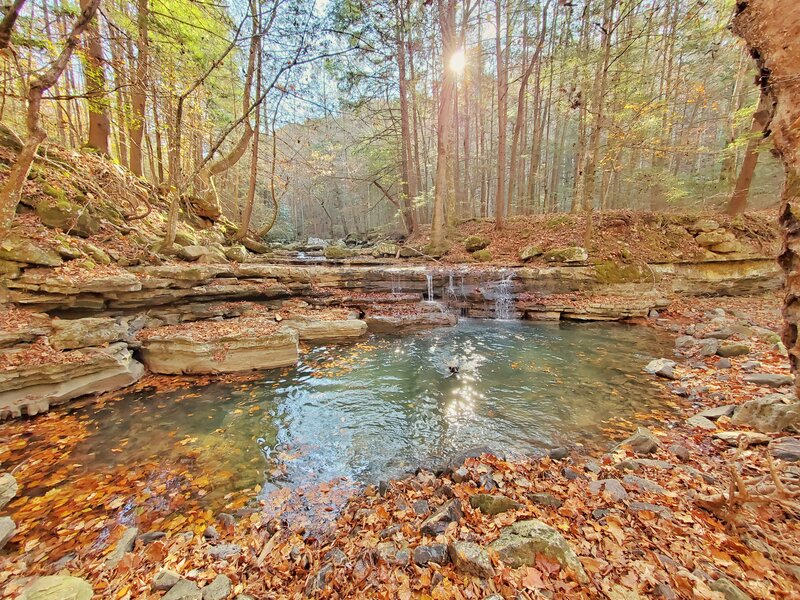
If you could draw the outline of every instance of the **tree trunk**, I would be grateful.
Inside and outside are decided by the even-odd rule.
[[[501,32],[501,0],[495,0],[495,49],[497,68],[498,127],[497,144],[497,175],[495,199],[495,230],[503,229],[505,222],[506,170],[506,140],[507,118],[508,75],[507,54],[508,46],[503,43]]]
[[[142,146],[146,108],[146,102],[148,86],[147,66],[149,45],[148,40],[148,31],[149,11],[148,0],[137,0],[137,23],[138,35],[136,47],[137,53],[134,85],[131,94],[131,107],[132,113],[129,133],[130,139],[130,155],[129,162],[131,171],[140,178],[143,174],[143,151]]]
[[[105,63],[99,25],[96,20],[87,27],[87,46],[84,64],[85,87],[89,110],[89,126],[87,146],[105,155],[109,154],[110,121],[106,91],[106,80]],[[80,7],[83,12],[92,4],[92,0],[80,0]]]
[[[744,38],[760,70],[759,84],[772,105],[765,130],[773,140],[776,152],[783,163],[786,174],[779,217],[783,246],[778,260],[785,273],[784,319],[783,340],[788,351],[792,371],[796,373],[800,364],[800,339],[798,335],[798,324],[800,320],[800,273],[796,267],[800,262],[800,161],[800,130],[797,126],[800,121],[800,60],[800,13],[797,9],[796,0],[748,0],[738,2],[732,27],[734,32]],[[800,377],[795,377],[796,393],[800,390]]]
[[[733,193],[729,201],[726,212],[731,215],[735,215],[744,212],[747,203],[747,199],[758,159],[758,148],[763,138],[770,119],[771,101],[764,91],[762,91],[757,109],[753,116],[751,129],[743,160],[735,185]]]
[[[417,226],[416,217],[413,204],[416,193],[416,187],[413,174],[411,146],[411,130],[407,87],[406,64],[405,22],[402,5],[398,1],[397,8],[397,19],[395,36],[398,72],[401,130],[400,142],[401,156],[401,170],[403,202],[402,214],[408,234],[413,233]]]

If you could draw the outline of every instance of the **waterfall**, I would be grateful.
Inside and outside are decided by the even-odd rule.
[[[391,294],[396,295],[400,292],[399,279],[399,273],[392,271],[391,274]]]
[[[451,310],[460,308],[457,306],[465,299],[464,286],[464,277],[463,273],[459,274],[454,274],[453,271],[448,271],[448,284],[445,290],[444,297],[446,306]],[[466,316],[467,309],[465,307],[461,307],[458,311],[462,316]],[[456,287],[455,278],[460,276],[460,283]]]
[[[434,297],[433,296],[433,277],[432,273],[426,273],[427,285],[427,297],[428,301],[433,301]]]
[[[495,290],[495,318],[502,320],[511,320],[514,307],[514,302],[512,290],[513,287],[512,282],[513,273],[505,273],[501,272],[501,279],[498,283]]]

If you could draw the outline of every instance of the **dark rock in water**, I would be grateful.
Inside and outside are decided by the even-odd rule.
[[[473,494],[470,498],[470,506],[479,510],[485,514],[491,515],[495,515],[512,510],[518,510],[524,507],[523,505],[503,495],[477,494]]]
[[[569,456],[569,450],[564,447],[559,447],[550,450],[548,454],[551,459],[558,460],[563,460]]]
[[[443,533],[450,522],[457,522],[462,518],[463,513],[459,499],[452,499],[440,507],[437,511],[424,521],[421,527],[421,534],[428,535],[434,537]]]
[[[651,361],[645,366],[644,370],[649,373],[654,374],[660,377],[673,380],[678,378],[674,372],[674,367],[676,366],[676,362],[671,360],[662,358],[663,359],[655,359]]]
[[[494,576],[495,572],[488,554],[484,548],[475,543],[463,541],[457,541],[449,544],[448,549],[451,560],[457,571],[466,573],[480,577],[488,578]]]
[[[431,562],[441,565],[447,564],[450,560],[447,545],[443,544],[432,544],[430,545],[421,545],[414,549],[413,554],[413,562],[418,565],[423,566]]]

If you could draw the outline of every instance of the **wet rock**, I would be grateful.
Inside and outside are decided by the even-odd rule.
[[[564,447],[557,447],[559,448],[554,448],[550,450],[548,454],[551,459],[556,460],[563,460],[569,456],[569,450]]]
[[[151,585],[151,589],[155,591],[165,591],[171,589],[181,578],[179,574],[169,569],[160,569],[156,574]]]
[[[696,415],[691,417],[686,420],[687,425],[696,428],[707,430],[716,430],[717,428],[713,421],[705,417],[698,415]]]
[[[654,374],[661,377],[669,379],[677,379],[674,373],[674,367],[676,366],[676,362],[672,360],[663,358],[659,359],[655,359],[649,362],[644,368],[647,373]]]
[[[543,506],[554,508],[559,508],[564,504],[561,500],[549,493],[544,492],[542,493],[532,493],[527,495],[529,499],[536,504]]]
[[[721,342],[716,350],[716,354],[721,357],[734,357],[748,354],[751,350],[750,346],[744,343],[732,342]]]
[[[751,600],[751,597],[735,585],[731,580],[724,576],[722,576],[716,580],[710,583],[709,587],[714,591],[722,593],[726,600]]]
[[[443,533],[450,522],[458,522],[463,516],[460,499],[454,498],[443,505],[432,515],[424,521],[421,527],[421,534],[434,537]]]
[[[0,474],[0,509],[4,508],[16,495],[18,491],[18,485],[16,479],[9,473]]]
[[[213,558],[222,560],[237,556],[241,553],[241,546],[234,544],[220,544],[210,547],[207,551],[208,555]]]
[[[646,428],[639,427],[633,435],[620,443],[618,447],[628,447],[636,454],[652,454],[659,448],[660,444],[657,437]]]
[[[381,542],[375,548],[375,554],[378,559],[390,565],[397,566],[405,566],[409,563],[411,558],[409,550],[406,546],[399,546],[393,542]]]
[[[794,383],[794,379],[791,375],[785,374],[761,373],[757,373],[753,374],[744,375],[743,380],[747,382],[755,385],[771,387],[779,387],[791,385]]]
[[[494,576],[495,572],[488,554],[484,548],[475,543],[463,541],[457,541],[449,544],[448,549],[450,558],[457,571],[466,573],[480,577],[487,578]]]
[[[0,550],[4,547],[16,533],[16,526],[13,520],[7,516],[2,516],[0,519]]]
[[[448,563],[450,559],[447,545],[443,544],[432,544],[430,545],[422,545],[415,548],[413,552],[413,562],[418,565],[423,566],[432,562],[441,565]]]
[[[628,474],[623,477],[623,480],[626,484],[631,485],[643,491],[652,493],[665,494],[668,492],[663,487],[658,484],[647,479],[632,474]]]
[[[586,249],[581,247],[567,247],[549,250],[542,255],[543,259],[547,262],[564,263],[578,263],[588,261],[588,253]]]
[[[589,487],[590,493],[596,495],[604,491],[607,496],[614,502],[620,502],[628,498],[628,494],[618,479],[604,479],[590,482]]]
[[[471,235],[464,239],[464,247],[467,251],[471,253],[477,251],[482,250],[487,247],[490,243],[490,239],[483,236],[477,235]]]
[[[718,431],[713,434],[712,437],[723,441],[732,446],[737,446],[741,437],[750,445],[768,444],[770,440],[769,436],[760,433],[749,431]]]
[[[785,404],[781,395],[771,394],[766,396],[750,400],[737,407],[731,419],[733,424],[749,426],[763,433],[779,432],[795,424],[800,423],[800,403]]]
[[[491,515],[495,515],[512,510],[518,510],[524,507],[523,505],[503,495],[479,494],[473,494],[470,498],[470,503],[471,507],[479,510],[485,514]]]
[[[180,579],[162,598],[161,600],[202,600],[202,593],[196,582],[185,579]]]
[[[772,440],[769,445],[769,450],[773,457],[788,461],[800,461],[800,439],[796,437],[784,437],[778,439]]]
[[[226,600],[230,594],[232,589],[232,584],[230,579],[224,574],[218,574],[212,582],[202,589],[202,600]]]
[[[23,593],[19,600],[92,600],[94,593],[92,587],[87,581],[76,577],[68,576],[55,576],[37,577],[30,586]]]
[[[138,536],[138,528],[134,527],[127,527],[123,533],[122,536],[106,559],[106,564],[111,567],[114,567],[121,561],[125,554],[132,551],[136,540]]]
[[[730,417],[734,412],[736,405],[721,405],[723,406],[714,407],[700,412],[697,416],[712,420],[716,420],[722,417]]]
[[[637,501],[633,501],[628,506],[628,510],[634,512],[645,511],[652,512],[665,519],[672,519],[672,513],[669,508],[659,505]]]
[[[305,596],[310,597],[319,592],[323,591],[331,581],[333,573],[333,566],[330,564],[326,564],[319,569],[314,576],[309,579],[305,589]]]
[[[569,572],[581,583],[588,583],[589,579],[575,553],[564,538],[555,529],[536,519],[520,521],[502,530],[499,538],[490,547],[496,551],[503,562],[514,568],[526,565],[534,566],[537,554],[541,554],[559,563],[565,570]]]

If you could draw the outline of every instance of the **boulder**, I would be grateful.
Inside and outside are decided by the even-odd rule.
[[[397,244],[386,242],[381,242],[374,247],[372,252],[373,256],[378,257],[395,257],[398,253],[400,248]]]
[[[356,252],[343,246],[335,245],[330,245],[325,248],[323,253],[326,259],[333,260],[338,260],[350,258],[356,255]]]
[[[463,516],[460,500],[455,498],[445,503],[435,512],[422,523],[421,530],[421,534],[433,537],[442,534],[451,522],[458,522]]]
[[[796,437],[783,437],[771,441],[769,445],[769,450],[773,457],[784,460],[793,462],[800,461],[800,439]]]
[[[49,337],[50,345],[57,350],[65,350],[95,346],[100,346],[119,341],[125,338],[128,332],[128,328],[111,317],[100,317],[98,318],[87,318],[70,320],[54,319],[52,323],[53,330]]]
[[[226,600],[230,595],[232,588],[231,580],[225,574],[218,574],[211,583],[202,589],[202,600]]]
[[[92,236],[99,232],[101,225],[100,221],[91,215],[87,207],[79,206],[64,199],[47,199],[39,202],[36,207],[36,214],[42,222],[49,227],[61,230],[84,238]]]
[[[717,346],[716,354],[721,357],[734,357],[748,354],[751,349],[747,344],[734,342],[723,341]]]
[[[277,368],[296,365],[298,358],[298,334],[296,330],[285,326],[275,330],[271,328],[259,328],[257,322],[253,321],[239,329],[222,330],[212,337],[194,337],[191,330],[167,331],[163,333],[155,332],[142,341],[141,354],[144,363],[150,371],[163,374],[204,373],[218,373]]]
[[[190,581],[186,579],[180,579],[160,600],[203,600],[202,592],[198,586],[194,581]]]
[[[490,547],[497,552],[503,562],[513,568],[524,566],[535,566],[537,554],[541,554],[548,558],[557,562],[581,583],[586,584],[589,580],[578,557],[567,542],[557,530],[536,519],[532,519],[518,522],[502,530],[500,536]]]
[[[779,387],[791,385],[795,382],[793,376],[786,374],[762,373],[755,373],[753,374],[744,375],[743,380],[754,385],[772,387]]]
[[[9,234],[0,243],[0,259],[21,263],[53,267],[61,265],[63,261],[58,253],[52,250],[39,247],[24,237],[14,234]]]
[[[687,230],[693,233],[701,233],[713,231],[719,229],[719,223],[712,219],[707,219],[703,218],[699,219],[687,228]]]
[[[47,411],[50,407],[84,395],[99,394],[120,389],[136,382],[145,373],[142,364],[133,359],[130,349],[123,343],[116,343],[104,348],[88,348],[74,351],[66,370],[62,361],[33,364],[21,360],[19,366],[3,370],[0,374],[0,419],[20,416],[24,414],[31,416]],[[12,350],[7,353],[12,355],[20,350]]]
[[[414,564],[424,566],[432,562],[442,566],[450,561],[447,545],[443,544],[418,545],[414,550],[412,555]]]
[[[708,249],[714,253],[725,254],[742,252],[746,249],[742,243],[737,240],[727,240],[717,244],[713,245]]]
[[[482,249],[472,253],[472,258],[479,262],[490,262],[493,257],[491,253],[488,249]]]
[[[483,514],[495,515],[512,510],[518,510],[524,507],[523,505],[503,495],[495,495],[479,493],[470,496],[470,503],[471,507],[480,510]]]
[[[353,341],[360,339],[366,335],[368,327],[366,322],[358,319],[336,320],[317,320],[312,317],[296,316],[281,322],[286,326],[296,330],[300,341],[335,343],[341,343]]]
[[[540,256],[545,252],[539,246],[531,245],[526,247],[520,251],[520,260],[525,261],[531,260],[536,257]]]
[[[240,263],[244,263],[248,261],[249,255],[247,249],[242,245],[235,245],[225,249],[224,253],[227,259],[232,262]]]
[[[628,447],[636,454],[652,454],[659,448],[660,442],[656,436],[646,428],[639,427],[634,434],[619,444],[619,447]]]
[[[16,526],[13,520],[7,516],[2,516],[0,519],[0,550],[13,538],[16,532]]]
[[[456,570],[458,571],[485,578],[493,577],[495,573],[491,560],[486,550],[478,544],[466,541],[456,541],[449,544],[448,549],[450,558]]]
[[[369,331],[376,333],[386,333],[398,335],[441,327],[454,326],[458,320],[457,316],[450,313],[436,311],[438,312],[420,312],[408,314],[386,315],[367,315],[366,320]]]
[[[580,263],[588,260],[588,253],[586,249],[581,247],[567,247],[563,248],[551,249],[543,254],[543,259],[548,262],[565,263]]]
[[[0,123],[0,146],[7,148],[12,151],[17,153],[21,151],[24,145],[23,141],[15,131],[3,123]]]
[[[747,426],[763,433],[779,432],[800,422],[800,402],[794,402],[790,404],[785,404],[781,395],[771,394],[760,398],[755,398],[744,403],[737,407],[731,419],[733,424]]]
[[[37,577],[30,586],[23,593],[19,600],[91,600],[94,595],[91,585],[85,580],[76,577],[68,576],[54,575],[52,576]]]
[[[716,245],[731,241],[735,241],[735,236],[724,229],[720,228],[712,231],[703,232],[696,236],[695,240],[697,244],[703,247],[709,248]]]
[[[0,509],[3,509],[16,495],[18,491],[18,485],[16,479],[9,473],[0,474]]]
[[[211,251],[209,247],[202,245],[192,245],[188,246],[184,246],[178,249],[177,256],[183,260],[191,262],[199,260],[202,257],[210,253]]]
[[[491,244],[491,240],[483,236],[477,235],[471,235],[464,239],[464,247],[468,252],[473,253],[477,251],[482,250]]]
[[[155,591],[165,591],[171,589],[180,579],[180,575],[174,571],[167,569],[160,569],[156,574],[151,585],[151,589]]]

